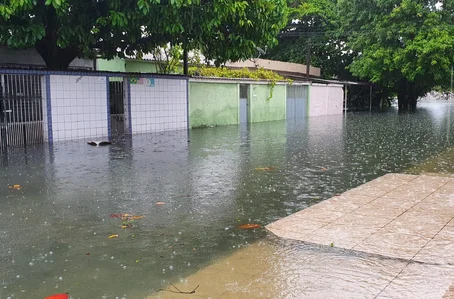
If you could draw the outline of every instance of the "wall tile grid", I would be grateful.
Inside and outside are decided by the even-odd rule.
[[[154,86],[149,86],[146,84],[130,84],[131,104],[131,121],[133,134],[140,133],[187,129],[187,84],[186,80],[174,79],[154,79]]]
[[[50,80],[52,115],[53,137],[54,141],[75,139],[96,138],[108,138],[107,103],[107,96],[106,77],[63,75],[51,75]]]
[[[49,133],[48,122],[47,99],[48,101],[47,94],[47,83],[48,77],[46,76],[41,76],[42,99],[42,103],[43,123],[43,138],[45,141],[49,141]]]

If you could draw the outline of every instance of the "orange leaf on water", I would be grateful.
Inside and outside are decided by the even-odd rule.
[[[155,203],[157,205],[164,205],[167,203],[160,201]]]
[[[259,228],[262,226],[259,224],[241,224],[243,225],[238,225],[237,228],[242,229],[252,229]]]
[[[120,236],[117,234],[113,234],[108,237],[110,239],[117,238]]]
[[[108,217],[113,218],[119,218],[123,217],[124,214],[112,214]]]
[[[46,299],[69,299],[69,294],[67,293],[62,293],[60,294],[56,294],[43,298]]]
[[[260,171],[270,171],[275,170],[275,167],[262,167],[260,168],[255,168],[255,170]]]

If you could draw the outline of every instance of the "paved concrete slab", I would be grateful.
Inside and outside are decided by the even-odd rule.
[[[272,240],[264,240],[241,249],[192,275],[174,284],[181,291],[190,291],[199,286],[194,294],[176,294],[174,286],[168,286],[162,291],[148,297],[147,299],[196,298],[290,298],[298,299],[305,298],[311,299],[334,298],[419,298],[423,299],[442,298],[444,294],[449,294],[454,272],[454,267],[447,265],[430,265],[381,257],[353,251],[346,251],[329,247],[321,248],[300,243],[280,244]]]
[[[285,218],[270,224],[266,228],[278,236],[313,243],[351,249],[368,253],[414,261],[441,264],[454,264],[454,196],[454,179],[450,177],[425,175],[388,174],[384,176]]]
[[[177,294],[173,285],[147,298],[259,298],[454,298],[454,182],[452,178],[443,177],[389,174],[347,192],[273,223],[265,227],[281,238],[305,241],[304,243],[271,238],[245,247],[186,278],[182,279],[174,285],[182,291],[190,291],[199,286],[193,294]]]

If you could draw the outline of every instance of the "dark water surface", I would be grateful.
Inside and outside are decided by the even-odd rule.
[[[139,135],[107,147],[91,147],[82,142],[56,143],[51,150],[46,146],[13,151],[0,160],[0,298],[42,298],[55,293],[68,291],[76,298],[142,298],[166,286],[169,281],[176,281],[193,273],[216,259],[265,236],[265,230],[240,230],[234,227],[240,224],[253,223],[264,225],[389,172],[401,172],[454,145],[452,116],[453,104],[441,102],[423,102],[415,115],[398,115],[394,110],[387,113],[360,113],[343,116],[316,117],[303,121],[288,121],[254,124],[246,128],[235,126],[193,130],[187,142],[187,131],[152,135]],[[133,228],[121,228],[121,219],[109,217],[113,212],[147,216],[135,221]],[[254,170],[261,167],[276,167],[273,171]],[[8,189],[13,184],[21,184],[22,190]],[[108,239],[111,234],[118,234],[118,238]]]

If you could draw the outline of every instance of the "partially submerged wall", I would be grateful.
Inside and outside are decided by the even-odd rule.
[[[102,76],[50,75],[49,78],[51,113],[53,140],[57,141],[64,140],[87,138],[100,138],[108,136],[108,107],[106,77]],[[46,111],[46,118],[48,115]]]
[[[343,85],[331,84],[327,85],[321,84],[314,84],[310,86],[309,99],[309,116],[316,116],[327,115],[342,114],[343,112]]]
[[[260,122],[282,120],[286,119],[286,84],[275,84],[272,96],[270,99],[271,84],[251,84],[250,91],[250,118],[249,122]]]
[[[141,78],[137,80],[133,80],[134,84],[129,84],[130,92],[130,105],[131,131],[133,134],[187,129],[187,82],[185,79]]]
[[[203,82],[191,81],[189,84],[189,124],[191,128],[195,128],[207,126],[212,126],[233,125],[239,123],[239,84],[234,82],[230,83],[216,82]]]

